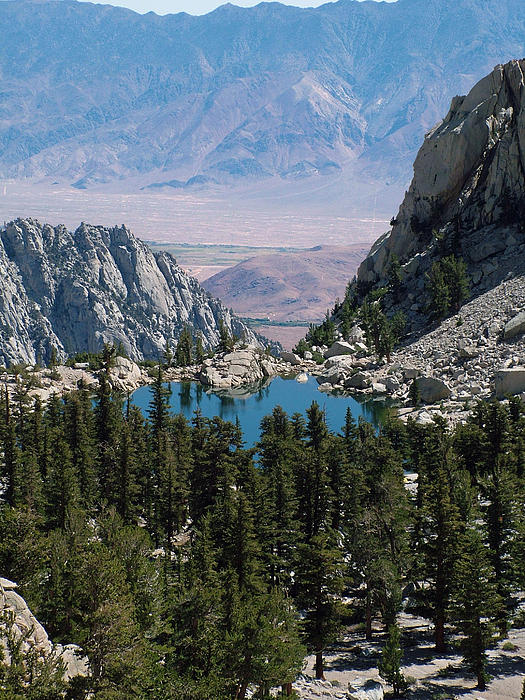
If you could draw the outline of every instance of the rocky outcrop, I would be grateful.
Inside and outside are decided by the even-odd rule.
[[[455,97],[447,117],[427,135],[414,164],[414,178],[390,230],[376,243],[367,259],[360,266],[358,277],[361,288],[385,284],[391,260],[395,254],[401,261],[406,282],[403,297],[396,304],[409,313],[410,320],[425,317],[425,275],[433,261],[451,253],[464,258],[471,281],[472,296],[487,291],[506,279],[523,274],[525,267],[525,133],[525,60],[514,60],[507,64],[497,66],[492,73],[479,82],[466,97]]]
[[[263,380],[291,370],[289,364],[279,361],[272,356],[262,352],[259,347],[247,346],[228,353],[221,353],[212,358],[205,361],[197,377],[204,385],[218,389],[230,389],[255,384]]]
[[[99,352],[104,342],[121,343],[131,359],[159,358],[168,340],[174,344],[184,326],[189,325],[194,333],[202,333],[205,346],[212,347],[219,342],[219,321],[223,321],[230,333],[257,344],[255,334],[182,270],[170,254],[163,252],[154,253],[125,227],[107,228],[83,224],[72,234],[64,226],[52,227],[31,219],[17,219],[0,230],[0,274],[2,278],[0,297],[0,364],[49,360],[53,345],[62,356],[79,351]]]
[[[23,655],[27,655],[30,650],[36,650],[41,658],[61,660],[65,668],[65,679],[67,680],[75,676],[86,676],[88,672],[87,659],[82,656],[81,649],[75,645],[53,645],[43,627],[33,615],[24,599],[16,592],[17,584],[4,578],[0,578],[0,647],[4,652],[0,661],[9,665],[11,661],[9,654],[7,639],[12,638],[14,642],[22,643],[20,650]]]

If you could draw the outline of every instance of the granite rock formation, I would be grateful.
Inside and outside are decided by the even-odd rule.
[[[41,658],[60,659],[64,665],[66,680],[76,676],[86,676],[89,672],[87,660],[82,654],[80,648],[75,645],[53,645],[44,628],[33,615],[26,602],[16,591],[17,584],[4,578],[0,578],[0,642],[0,649],[3,653],[0,657],[0,663],[10,663],[7,640],[10,636],[15,642],[21,644],[21,653],[26,654],[31,650],[37,651]]]
[[[427,135],[414,164],[414,177],[390,231],[377,242],[359,269],[358,280],[366,286],[385,283],[392,255],[396,255],[404,264],[405,272],[413,293],[424,283],[424,273],[433,261],[447,250],[464,258],[472,278],[474,293],[487,290],[518,270],[523,257],[525,211],[525,60],[514,60],[507,64],[498,66],[475,86],[466,97],[455,97],[447,117]]]
[[[48,361],[54,346],[61,356],[83,351],[99,352],[104,342],[122,343],[129,357],[135,360],[160,357],[167,341],[175,343],[184,325],[189,325],[194,334],[201,332],[205,346],[212,347],[219,342],[219,323],[222,319],[230,333],[258,344],[253,332],[181,269],[169,252],[153,252],[124,226],[112,228],[83,224],[73,233],[62,226],[54,227],[29,219],[17,219],[0,230],[0,274],[3,282],[0,297],[0,364],[27,362]]]

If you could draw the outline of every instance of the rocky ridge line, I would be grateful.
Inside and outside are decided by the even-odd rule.
[[[400,402],[409,403],[409,386],[415,378],[425,404],[441,403],[442,412],[458,416],[473,398],[503,398],[507,395],[525,395],[525,59],[498,66],[465,97],[454,98],[448,116],[428,134],[414,164],[414,178],[389,232],[378,240],[360,267],[354,288],[361,301],[370,290],[384,288],[381,304],[387,315],[402,310],[407,318],[409,334],[400,350],[392,354],[392,363],[374,362],[360,346],[362,332],[357,328],[339,350],[329,349],[319,380],[326,389],[336,388],[390,396]],[[455,315],[437,325],[429,319],[427,276],[434,262],[451,255],[464,260],[470,281],[470,298]],[[389,268],[397,256],[401,263],[401,292],[396,295],[389,286]],[[431,420],[428,410],[420,419]],[[411,409],[401,410],[406,416]]]
[[[185,324],[189,325],[194,334],[201,331],[205,347],[213,348],[219,343],[219,321],[223,321],[229,332],[257,345],[262,342],[251,330],[180,268],[168,252],[153,252],[124,226],[112,228],[82,224],[73,234],[63,226],[52,227],[32,219],[17,219],[0,230],[0,274],[3,284],[0,300],[0,364],[48,362],[53,345],[61,357],[77,352],[99,352],[104,342],[120,343],[133,360],[155,359],[162,355],[167,339],[174,344]]]

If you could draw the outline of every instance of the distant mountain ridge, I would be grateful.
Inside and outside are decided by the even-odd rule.
[[[165,252],[154,253],[125,227],[107,228],[82,224],[72,234],[64,226],[52,227],[31,219],[19,219],[0,229],[0,272],[2,287],[0,294],[0,364],[49,361],[52,347],[62,356],[78,352],[99,352],[104,342],[121,343],[133,360],[161,357],[167,341],[174,345],[185,325],[190,326],[193,334],[202,333],[204,344],[213,348],[219,342],[219,324],[222,319],[230,333],[257,344],[258,340],[253,332],[182,270],[171,255]]]
[[[496,64],[525,53],[525,17],[521,0],[399,0],[395,4],[344,0],[308,10],[267,2],[249,9],[226,5],[205,16],[138,14],[126,9],[64,0],[13,0],[0,3],[0,21],[6,30],[0,55],[0,176],[6,178],[50,178],[85,189],[102,182],[130,181],[132,187],[231,185],[270,178],[290,180],[346,173],[358,180],[370,179],[370,188],[377,190],[387,181],[407,182],[413,156],[425,132],[439,120],[454,94],[461,93]],[[353,199],[351,187],[344,196]]]

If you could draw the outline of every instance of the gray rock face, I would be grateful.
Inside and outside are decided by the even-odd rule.
[[[385,279],[392,255],[396,254],[405,265],[415,299],[424,286],[424,273],[434,259],[441,256],[439,242],[433,239],[432,231],[439,231],[441,236],[465,259],[475,288],[489,289],[516,271],[518,261],[525,259],[519,224],[525,210],[525,60],[516,60],[498,66],[475,86],[466,97],[455,97],[447,117],[427,135],[414,164],[414,177],[391,230],[376,243],[369,256],[361,265],[357,276],[362,283],[375,283]]]
[[[0,275],[3,281],[0,296],[0,363],[48,361],[52,345],[63,355],[79,351],[99,352],[104,342],[122,343],[131,359],[156,358],[161,355],[167,339],[175,343],[185,324],[203,335],[205,346],[215,346],[219,340],[219,319],[223,320],[230,332],[257,344],[254,334],[180,268],[172,256],[164,252],[154,253],[125,227],[109,229],[82,224],[73,234],[61,226],[54,228],[34,220],[18,219],[0,230]]]
[[[451,394],[451,390],[444,381],[434,377],[421,377],[417,379],[417,384],[421,399],[425,403],[432,404],[449,398]]]
[[[0,577],[0,615],[5,616],[10,627],[9,632],[15,639],[21,643],[21,652],[26,653],[35,648],[43,656],[62,660],[65,666],[65,678],[69,679],[75,676],[86,676],[88,672],[87,659],[81,655],[79,647],[74,645],[60,646],[54,646],[49,639],[44,628],[33,615],[26,602],[16,591],[17,585],[6,579]],[[6,658],[5,663],[10,664],[9,657],[2,634],[2,629],[0,629],[0,647],[4,648]]]
[[[504,331],[504,339],[507,340],[515,337],[521,335],[525,334],[525,312],[521,312],[516,316],[509,321],[505,326]]]
[[[525,392],[525,367],[519,367],[500,370],[495,374],[495,394],[498,399],[503,399],[507,395],[517,395]]]

